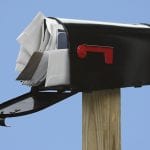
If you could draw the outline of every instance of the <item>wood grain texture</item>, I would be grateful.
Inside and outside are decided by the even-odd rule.
[[[82,121],[82,150],[121,150],[121,146],[120,125],[120,115],[121,117],[120,110],[120,89],[116,89],[112,90],[96,91],[89,93],[83,93],[83,106]]]

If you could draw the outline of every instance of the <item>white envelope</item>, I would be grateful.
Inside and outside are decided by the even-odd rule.
[[[49,51],[49,56],[47,72],[46,79],[45,87],[61,85],[66,85],[70,84],[70,67],[69,54],[69,50],[67,49],[62,49],[58,50],[53,50]]]

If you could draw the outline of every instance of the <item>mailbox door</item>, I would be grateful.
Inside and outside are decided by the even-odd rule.
[[[150,28],[126,27],[117,26],[109,25],[84,24],[70,23],[65,23],[64,26],[66,27],[68,34],[68,39],[70,43],[70,58],[71,80],[71,86],[76,89],[84,91],[89,90],[94,90],[116,88],[131,86],[139,86],[147,84],[150,84],[150,67],[149,69],[150,61]],[[112,63],[106,63],[104,53],[100,53],[92,52],[92,47],[91,49],[84,58],[79,58],[77,51],[78,47],[82,45],[91,46],[96,46],[99,48],[107,48],[111,47],[113,50]]]

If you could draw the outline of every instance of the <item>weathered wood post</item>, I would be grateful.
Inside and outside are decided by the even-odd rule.
[[[120,89],[113,89],[115,90],[110,90],[96,91],[89,93],[83,93],[83,103],[82,128],[82,140],[83,138],[82,146],[82,150],[121,150],[121,146],[120,125]]]

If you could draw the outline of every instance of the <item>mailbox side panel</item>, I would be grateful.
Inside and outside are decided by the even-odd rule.
[[[68,37],[70,45],[70,54],[71,80],[71,84],[72,88],[77,89],[83,91],[90,90],[94,90],[116,88],[132,86],[141,86],[146,84],[150,84],[150,28],[136,28],[124,27],[105,25],[78,24],[72,23],[64,23],[65,26],[68,32]],[[77,47],[83,44],[89,45],[106,46],[113,47],[113,64],[105,64],[104,55],[99,53],[95,53],[89,52],[84,59],[80,59],[77,54]]]

